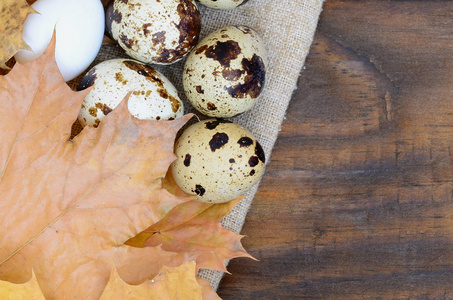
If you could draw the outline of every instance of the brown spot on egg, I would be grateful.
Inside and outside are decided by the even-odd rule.
[[[201,94],[204,94],[204,91],[201,86],[196,86],[196,91]]]
[[[166,39],[166,35],[165,37],[166,31],[159,31],[161,32],[153,33],[152,36],[152,40],[154,44],[164,44]]]
[[[231,163],[235,163],[235,159],[234,158],[230,158],[229,161]]]
[[[121,72],[117,72],[115,75],[115,78],[116,80],[124,85],[126,85],[128,81],[124,78],[124,76]]]
[[[93,127],[97,128],[98,127],[100,123],[100,119],[95,119],[93,126]]]
[[[224,123],[232,123],[232,122],[227,120],[221,119],[215,119],[217,120],[209,121],[205,122],[205,128],[211,130],[215,129],[219,124]]]
[[[244,79],[244,83],[236,85],[227,89],[228,93],[234,98],[243,98],[249,95],[253,98],[257,98],[261,92],[264,86],[265,80],[265,66],[262,58],[255,54],[254,54],[251,60],[244,58],[242,61],[242,65],[244,69],[247,74]]]
[[[178,111],[181,106],[180,100],[179,102],[177,99],[170,95],[169,98],[169,99],[171,102],[172,108],[172,110],[175,114]],[[175,118],[171,118],[168,120],[173,119]]]
[[[153,25],[150,23],[146,23],[142,25],[142,30],[144,35],[146,36],[151,32],[149,31],[151,30],[147,29]]]
[[[93,117],[97,117],[97,108],[95,107],[90,107],[88,111],[91,116]]]
[[[184,161],[185,162],[183,162],[186,167],[189,167],[190,165],[191,160],[191,156],[190,154],[186,154]]]
[[[195,191],[194,191],[197,195],[202,196],[205,194],[206,190],[201,185],[197,184],[195,187]]]
[[[95,67],[89,70],[89,71],[83,78],[79,85],[77,90],[80,91],[85,89],[93,85],[94,85],[96,78],[97,78],[96,73],[96,69]]]
[[[244,72],[243,70],[236,69],[230,70],[232,69],[225,69],[222,71],[222,75],[226,80],[233,81],[238,80]]]
[[[105,116],[106,115],[109,114],[112,110],[109,106],[103,103],[95,103],[96,108],[101,110]]]
[[[228,40],[224,42],[219,41],[214,45],[206,48],[205,53],[206,57],[213,59],[219,62],[223,67],[229,68],[232,60],[236,59],[241,52],[241,49],[236,41]]]
[[[159,88],[157,91],[160,96],[165,99],[167,99],[169,96],[168,91],[165,89]]]
[[[105,26],[107,35],[111,38],[113,38],[112,29],[112,23],[115,22],[118,24],[121,22],[122,18],[122,13],[114,9],[114,1],[110,1],[106,9],[106,13]]]
[[[212,111],[217,109],[217,107],[212,102],[208,102],[207,105],[208,110]]]
[[[239,144],[241,148],[244,147],[248,147],[253,144],[253,140],[251,138],[247,137],[243,137],[238,140],[238,144]]]
[[[205,123],[205,127],[210,130],[212,130],[216,128],[219,124],[219,121],[217,120],[213,121],[210,121]]]
[[[251,176],[252,176],[257,172],[253,169],[252,169],[249,174]]]
[[[195,51],[195,54],[199,54],[207,50],[209,46],[208,45],[204,45],[200,47]]]
[[[198,41],[199,34],[201,29],[201,20],[199,11],[196,5],[192,1],[188,0],[182,0],[177,9],[181,19],[180,23],[177,26],[180,32],[180,37],[179,42],[185,45],[189,49],[196,45]]]
[[[133,46],[135,41],[133,39],[129,39],[125,34],[121,34],[119,37],[119,38],[127,48],[131,49]]]
[[[253,156],[249,159],[248,163],[250,167],[256,167],[254,166],[258,165],[259,161],[259,158],[257,156]]]
[[[177,8],[177,11],[180,17],[180,22],[176,26],[180,33],[178,46],[174,49],[170,49],[162,48],[155,60],[158,63],[170,63],[182,57],[197,44],[201,28],[201,22],[200,13],[196,5],[190,0],[181,0]]]
[[[170,50],[165,48],[161,48],[160,51],[158,59],[157,57],[156,60],[157,62],[162,63],[167,63],[172,61],[171,56],[174,52],[174,50]]]
[[[265,162],[265,155],[264,151],[262,147],[259,143],[258,141],[256,142],[255,155],[257,155],[259,159],[259,160],[263,162],[264,164]]]
[[[222,133],[221,132],[214,134],[212,138],[209,142],[210,147],[212,152],[214,152],[222,147],[226,144],[228,143],[229,139],[228,135],[226,133]]]
[[[146,79],[151,81],[157,84],[157,85],[163,89],[164,85],[162,81],[158,76],[158,75],[157,71],[153,68],[147,65],[138,63],[139,62],[131,61],[124,61],[123,64],[130,69],[137,72],[139,74],[146,77]]]
[[[162,88],[159,88],[157,91],[161,97],[165,99],[169,99],[171,103],[172,110],[175,114],[178,111],[181,106],[181,103],[174,97],[170,94],[169,94],[167,90]]]

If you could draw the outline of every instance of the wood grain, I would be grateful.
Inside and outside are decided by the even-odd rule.
[[[453,1],[327,1],[324,6],[315,40],[299,82],[299,88],[294,96],[268,168],[243,229],[245,248],[260,261],[237,259],[230,262],[229,269],[233,276],[227,275],[221,282],[219,293],[223,299],[396,299],[453,299],[453,168],[452,159],[453,125]]]

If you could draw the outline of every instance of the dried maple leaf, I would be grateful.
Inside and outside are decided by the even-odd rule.
[[[1,39],[0,48],[0,68],[9,69],[5,64],[11,57],[15,55],[18,51],[23,49],[30,50],[30,47],[24,42],[22,37],[24,21],[30,13],[35,13],[34,9],[30,7],[26,0],[2,0],[0,3],[0,41]]]
[[[108,282],[99,300],[124,299],[146,299],[150,300],[155,299],[177,299],[181,300],[188,299],[219,300],[221,299],[212,288],[207,280],[195,276],[196,272],[196,267],[195,262],[191,261],[184,263],[177,267],[163,267],[157,276],[138,285],[130,285],[123,281],[115,268],[113,268]],[[15,284],[5,281],[0,281],[0,299],[24,299],[43,300],[45,299],[40,287],[33,271],[32,277],[29,281],[23,284]]]
[[[170,211],[165,218],[150,227],[132,239],[125,243],[135,247],[153,247],[161,245],[163,250],[181,253],[189,253],[194,256],[197,263],[197,269],[203,268],[216,270],[227,272],[225,265],[226,260],[237,257],[247,257],[252,258],[244,249],[240,241],[244,237],[221,227],[220,220],[243,198],[242,197],[226,203],[216,204],[204,203],[194,200],[180,204]],[[167,175],[165,185],[167,189],[180,196],[185,194],[176,186],[170,172]]]
[[[114,268],[108,283],[100,299],[100,300],[123,299],[140,299],[157,300],[166,299],[193,300],[202,299],[202,288],[198,283],[196,277],[196,267],[194,262],[187,262],[177,267],[163,267],[161,271],[157,276],[138,285],[129,285],[122,280]]]
[[[44,300],[45,298],[40,288],[34,272],[33,271],[32,277],[28,282],[21,284],[15,284],[5,281],[0,281],[0,299],[27,299],[40,300]]]
[[[164,251],[161,247],[139,248],[125,246],[124,242],[163,218],[173,207],[188,200],[172,195],[162,187],[162,179],[174,158],[173,143],[178,129],[188,120],[188,116],[170,122],[142,121],[134,118],[128,113],[125,101],[104,119],[98,129],[86,128],[73,140],[69,140],[72,124],[76,119],[83,99],[88,91],[76,93],[69,89],[59,72],[53,56],[54,41],[39,59],[24,65],[17,64],[8,75],[0,77],[0,170],[0,219],[2,223],[0,231],[0,280],[23,284],[30,279],[33,269],[45,298],[59,299],[63,298],[98,299],[108,281],[112,267],[116,267],[120,275],[126,282],[137,284],[156,275],[163,265],[176,266],[191,258],[190,254]]]
[[[201,286],[202,294],[202,299],[205,300],[222,300],[211,286],[209,281],[205,279],[198,277],[197,276],[197,281],[200,286]]]

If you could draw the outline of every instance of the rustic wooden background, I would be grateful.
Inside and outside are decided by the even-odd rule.
[[[218,292],[223,299],[377,299],[453,299],[453,166],[452,162],[453,120],[453,1],[329,1],[325,4],[314,43],[299,82],[299,88],[294,96],[268,168],[243,229],[245,247],[259,262],[247,259],[234,259],[228,267],[233,276],[225,275]]]

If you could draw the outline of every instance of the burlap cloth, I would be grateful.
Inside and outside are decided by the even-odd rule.
[[[256,30],[262,37],[265,42],[268,53],[269,66],[266,75],[266,85],[259,101],[252,110],[241,115],[230,119],[250,130],[257,138],[263,147],[268,162],[293,92],[297,86],[297,80],[310,47],[324,0],[251,0],[234,10],[222,11],[207,8],[199,4],[202,17],[202,29],[201,38],[214,31],[228,25],[246,25]],[[247,193],[246,197],[221,221],[224,227],[234,232],[239,233],[258,187],[258,185]],[[182,84],[182,73],[184,60],[170,66],[157,66],[156,68],[171,80],[178,89],[185,105],[185,113],[195,112],[184,95]],[[127,57],[120,48],[109,45],[103,45],[93,65],[105,60],[122,57]],[[201,269],[200,276],[210,281],[213,288],[217,289],[223,274],[222,272]],[[76,87],[82,76],[70,82],[71,87]],[[206,117],[197,114],[202,119]]]

